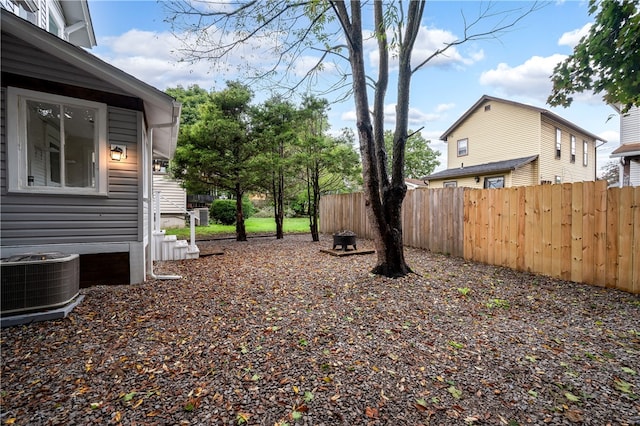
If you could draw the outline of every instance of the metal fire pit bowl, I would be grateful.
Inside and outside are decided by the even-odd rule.
[[[341,246],[342,250],[347,251],[347,246],[353,246],[353,250],[357,250],[356,241],[356,234],[351,231],[342,231],[333,235],[333,249],[335,250],[337,246]]]

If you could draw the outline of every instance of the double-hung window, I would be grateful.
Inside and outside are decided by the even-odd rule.
[[[457,141],[457,157],[469,155],[468,154],[468,139],[464,138],[466,139],[461,139]]]
[[[8,140],[8,172],[9,190],[18,192],[58,193],[89,195],[106,194],[107,182],[106,170],[107,166],[107,148],[106,144],[107,108],[104,104],[78,99],[10,87],[8,91],[8,118],[7,122]]]
[[[588,142],[585,140],[583,140],[583,166],[587,166],[588,164]]]
[[[576,139],[574,135],[570,135],[570,144],[571,154],[570,161],[571,163],[575,163],[576,159]]]
[[[561,156],[562,138],[562,133],[561,129],[557,128],[556,129],[556,134],[555,145],[556,153],[555,158],[560,160]]]
[[[504,176],[495,176],[493,177],[486,177],[484,180],[484,188],[487,189],[504,188]]]
[[[64,32],[65,22],[62,9],[59,4],[59,2],[48,2],[48,19],[47,28],[48,32],[53,34],[58,37],[66,40],[68,38]]]

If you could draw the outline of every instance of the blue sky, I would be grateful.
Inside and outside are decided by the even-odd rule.
[[[421,134],[432,141],[431,147],[442,152],[440,170],[446,167],[446,146],[438,137],[484,94],[500,97],[548,109],[608,141],[598,152],[598,169],[610,160],[609,153],[619,144],[619,122],[617,116],[610,118],[614,111],[597,96],[580,95],[570,108],[552,108],[544,104],[552,86],[548,78],[555,64],[571,53],[574,46],[593,19],[588,14],[588,1],[566,1],[549,2],[540,10],[526,17],[512,29],[497,39],[476,41],[462,46],[413,75],[410,126],[415,129],[425,126]],[[177,39],[171,34],[169,25],[164,22],[165,12],[161,3],[154,1],[126,1],[88,0],[98,46],[91,51],[113,65],[162,90],[174,86],[197,84],[208,90],[222,88],[225,81],[238,77],[234,72],[213,71],[210,63],[202,62],[195,64],[180,63],[176,54],[171,52],[178,46]],[[428,54],[438,43],[462,36],[462,13],[468,20],[477,15],[486,2],[472,1],[430,1],[427,5],[423,19],[423,28],[414,55]],[[332,128],[354,127],[353,100],[333,104],[329,115]],[[497,1],[494,6],[501,10],[527,7],[530,3],[522,1],[513,2]],[[390,85],[387,107],[391,113],[394,105],[393,89]],[[375,65],[375,53],[367,56],[371,65]],[[256,93],[257,101],[269,95]],[[393,125],[390,113],[388,126]]]

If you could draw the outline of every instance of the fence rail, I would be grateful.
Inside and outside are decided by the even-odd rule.
[[[467,259],[546,275],[561,279],[615,288],[640,295],[640,187],[607,188],[604,181],[481,190],[463,188],[417,189],[408,192],[403,205],[403,233],[405,245],[463,257]],[[321,201],[320,212],[321,233],[330,233],[348,228],[364,238],[374,238],[365,210],[364,194],[359,193],[324,196]]]

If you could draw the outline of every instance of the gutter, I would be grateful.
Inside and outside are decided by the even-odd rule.
[[[596,139],[597,140],[593,143],[595,144],[599,140],[600,140],[601,143],[599,145],[595,145],[594,154],[595,171],[594,174],[594,181],[597,181],[598,179],[597,159],[598,148],[599,148],[607,143],[607,141],[605,140]]]
[[[153,169],[152,164],[149,165],[147,178],[148,180],[148,192],[149,196],[148,203],[148,231],[149,257],[147,261],[147,273],[152,279],[167,280],[175,280],[183,278],[179,275],[156,275],[153,270],[153,258],[154,252],[153,231],[153,207],[152,203],[153,191]],[[157,129],[174,127],[178,122],[180,114],[180,106],[174,101],[172,105],[172,121],[167,123],[163,123],[149,126],[149,151],[150,159],[153,160],[153,152],[154,130]]]

